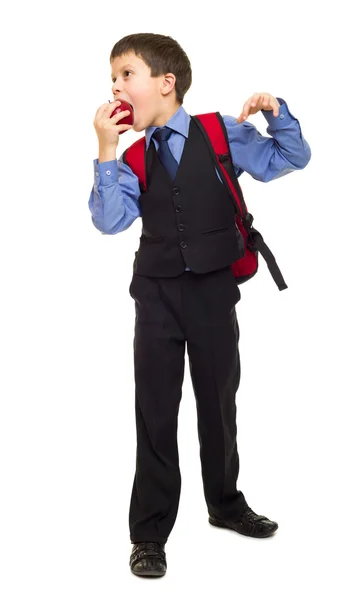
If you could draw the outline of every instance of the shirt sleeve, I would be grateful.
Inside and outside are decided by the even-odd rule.
[[[302,133],[299,121],[291,114],[285,101],[281,98],[277,98],[280,104],[278,117],[273,116],[273,111],[263,110],[261,111],[268,123],[267,132],[271,137],[263,136],[252,123],[245,121],[238,123],[235,117],[228,115],[222,116],[226,127],[232,160],[237,177],[245,171],[255,179],[263,182],[267,182],[276,179],[294,171],[302,169],[307,165],[311,157],[311,150]]]
[[[88,204],[93,224],[101,233],[113,235],[129,228],[136,218],[141,216],[139,200],[140,190],[138,177],[132,171],[129,166],[122,162],[122,155],[118,160],[106,161],[99,164],[97,158],[93,160],[94,170],[94,184],[91,191]]]

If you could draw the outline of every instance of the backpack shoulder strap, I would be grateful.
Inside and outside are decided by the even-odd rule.
[[[209,148],[216,167],[222,180],[228,188],[236,209],[241,218],[247,217],[248,212],[241,188],[236,176],[231,156],[226,127],[220,112],[215,112],[195,115],[191,117],[200,129],[206,141]]]
[[[141,191],[146,191],[146,137],[144,136],[137,140],[123,152],[122,157],[123,162],[129,166],[134,173],[139,178],[139,184]]]

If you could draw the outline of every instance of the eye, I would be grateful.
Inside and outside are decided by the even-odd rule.
[[[128,70],[124,70],[124,73],[122,74],[128,73],[132,73]],[[116,82],[115,81],[115,78],[112,78],[112,83]]]

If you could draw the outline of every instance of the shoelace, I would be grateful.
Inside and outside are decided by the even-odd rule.
[[[257,516],[258,516],[249,506],[239,518],[237,521],[239,522],[242,521],[248,521],[252,523],[253,523]]]
[[[162,558],[165,558],[165,553],[162,549],[162,544],[158,542],[139,542],[133,552],[133,559],[132,557],[133,562],[137,561],[142,558],[149,556],[162,556]]]
[[[266,518],[265,516],[261,515],[257,515],[251,508],[247,508],[238,520],[238,522],[243,524],[247,522],[250,524],[254,525],[257,521],[265,520]]]

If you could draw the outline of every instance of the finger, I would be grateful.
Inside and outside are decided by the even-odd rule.
[[[260,101],[261,95],[262,94],[256,93],[251,97],[251,106],[255,107]]]
[[[269,110],[270,104],[269,94],[261,94],[261,108],[264,110]]]
[[[272,111],[273,109],[273,115],[277,117],[279,113],[279,106],[280,106],[278,102],[274,97],[270,95],[268,101],[268,109],[269,107]]]
[[[259,104],[261,96],[259,93],[256,93],[249,99],[248,104],[248,110],[246,118],[250,113],[250,109],[255,107],[255,106]],[[244,117],[243,120],[245,120]]]
[[[280,105],[276,98],[268,94],[267,95],[266,101],[267,103],[267,108],[264,109],[267,110],[268,109],[273,110],[274,117],[279,115],[279,109]]]
[[[273,97],[269,94],[263,94],[262,105],[262,110],[268,111],[269,110],[273,110],[275,115],[276,107],[276,101],[274,97]]]
[[[113,112],[114,109],[121,104],[121,101],[119,100],[115,100],[107,105],[110,113]]]
[[[102,113],[103,113],[107,115],[110,115],[117,106],[121,103],[120,100],[116,100],[112,102],[109,101],[101,106],[99,110],[100,112],[100,117]]]
[[[255,93],[250,97],[244,105],[243,110],[240,116],[238,117],[237,122],[241,122],[245,120],[249,116],[251,107],[255,107],[260,101],[262,94],[258,93]]]
[[[129,124],[123,124],[125,123],[118,125],[117,126],[117,130],[129,129],[133,128],[133,125]]]
[[[95,120],[99,118],[105,111],[109,113],[110,114],[115,108],[120,101],[118,100],[111,102],[110,104],[110,101],[100,106],[95,115]]]
[[[239,123],[246,119],[249,115],[250,102],[252,97],[252,95],[245,103],[243,106],[243,108],[242,112],[238,118],[237,121]]]
[[[95,114],[95,120],[104,112],[107,106],[110,106],[106,103],[104,104],[102,104],[97,110]]]
[[[121,118],[123,118],[128,114],[130,114],[130,110],[125,110],[117,113],[111,117],[111,120],[117,121]]]

